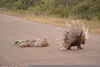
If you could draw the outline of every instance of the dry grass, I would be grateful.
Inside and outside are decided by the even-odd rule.
[[[0,13],[6,14],[9,15],[17,16],[22,18],[34,21],[43,22],[41,23],[51,24],[59,26],[61,26],[65,27],[66,23],[65,21],[70,22],[74,20],[70,18],[65,19],[67,18],[58,18],[45,16],[41,15],[43,16],[39,15],[40,16],[32,15],[28,15],[30,14],[25,15],[21,15],[15,11],[7,10],[9,9],[0,8]],[[80,22],[84,23],[86,27],[89,27],[89,32],[97,34],[100,34],[100,21],[96,20],[89,21],[85,20],[80,20]],[[76,21],[75,19],[74,21]]]

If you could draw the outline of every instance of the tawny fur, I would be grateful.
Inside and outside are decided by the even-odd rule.
[[[33,39],[34,38],[27,40],[20,40],[16,42],[13,43],[13,45],[19,45],[21,47],[44,47],[49,46],[48,41],[47,43],[46,38],[41,39],[37,38]]]

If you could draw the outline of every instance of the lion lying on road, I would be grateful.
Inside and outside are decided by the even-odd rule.
[[[47,43],[46,38],[41,39],[37,38],[34,39],[22,40],[17,41],[12,44],[15,45],[19,45],[21,47],[33,47],[31,46],[38,47],[44,47],[49,46],[48,41]]]

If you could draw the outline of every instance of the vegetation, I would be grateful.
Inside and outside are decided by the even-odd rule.
[[[67,17],[65,18],[71,17],[75,19],[83,19],[90,20],[95,18],[99,20],[100,20],[100,0],[0,0],[0,7],[2,7],[17,11],[22,15],[28,13],[28,14],[39,15],[45,15],[59,17]]]

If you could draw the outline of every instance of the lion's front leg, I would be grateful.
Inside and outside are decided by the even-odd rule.
[[[23,43],[18,46],[22,47],[28,47],[28,44]]]
[[[35,42],[35,39],[31,39],[28,43],[28,46],[31,46],[31,43]]]

